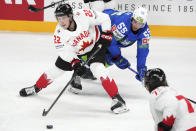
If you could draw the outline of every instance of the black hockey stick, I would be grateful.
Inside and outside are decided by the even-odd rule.
[[[65,1],[68,1],[66,0],[60,0],[62,1],[55,2],[50,5],[46,6],[42,8],[35,8],[34,6],[30,5],[28,8],[29,11],[34,12],[38,12],[51,7],[56,5],[57,4],[61,3]]]
[[[74,79],[75,74],[74,76],[73,74],[73,77],[71,79],[66,85],[57,97],[53,102],[49,108],[47,109],[49,110],[45,110],[44,108],[42,115],[42,116],[46,116],[55,104],[58,100],[62,94],[63,94],[66,89]],[[83,67],[85,64],[89,64],[88,63],[97,53],[98,51],[99,53],[100,48],[101,50],[102,45],[99,45],[97,50],[91,55],[87,61],[82,64]]]
[[[189,101],[195,104],[196,104],[196,101],[190,100],[192,99],[187,98]]]

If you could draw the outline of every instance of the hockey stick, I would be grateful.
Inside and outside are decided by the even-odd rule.
[[[129,66],[128,69],[135,73],[137,76],[138,74],[138,72],[133,69]]]
[[[35,8],[34,6],[30,5],[28,8],[29,11],[34,12],[38,12],[51,7],[56,5],[57,4],[61,3],[65,1],[68,1],[66,0],[62,0],[57,2],[51,4],[51,5],[46,6],[42,8]]]
[[[53,102],[49,108],[47,109],[49,110],[45,110],[44,108],[42,115],[42,116],[46,116],[55,104],[58,100],[62,94],[63,94],[66,89],[74,79],[75,74],[74,74],[70,81],[69,81],[60,93],[57,97]],[[98,51],[99,53],[100,48],[101,50],[102,45],[99,45],[97,50],[91,55],[87,61],[82,64],[83,67],[85,64],[89,64],[88,63],[97,53]]]
[[[196,101],[194,101],[188,98],[185,99],[187,99],[191,102],[195,104],[196,104]]]

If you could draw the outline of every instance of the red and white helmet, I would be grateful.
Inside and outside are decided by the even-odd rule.
[[[134,10],[132,18],[133,18],[137,21],[144,24],[145,25],[147,21],[148,13],[147,14],[147,9],[146,9],[142,7],[139,7]]]

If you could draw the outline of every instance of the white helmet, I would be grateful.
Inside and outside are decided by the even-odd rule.
[[[142,7],[138,7],[138,8],[134,10],[133,15],[132,17],[137,21],[144,24],[145,25],[147,21],[148,14],[147,13],[147,9],[146,9]]]

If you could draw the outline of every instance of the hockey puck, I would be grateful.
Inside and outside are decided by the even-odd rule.
[[[53,125],[47,125],[46,128],[49,129],[53,129]]]

